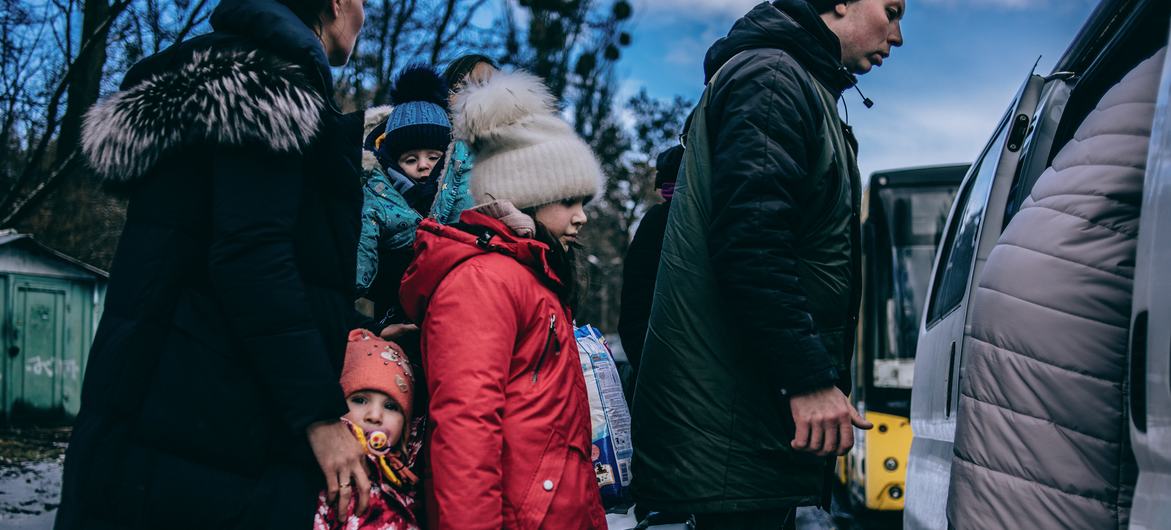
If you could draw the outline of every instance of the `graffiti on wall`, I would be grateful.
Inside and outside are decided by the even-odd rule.
[[[26,373],[36,376],[53,377],[57,373],[70,380],[78,380],[80,376],[80,367],[78,361],[73,359],[65,360],[54,358],[43,358],[40,356],[35,356],[27,358],[25,369]]]

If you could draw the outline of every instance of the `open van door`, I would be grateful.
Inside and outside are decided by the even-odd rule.
[[[1171,53],[1164,63],[1147,162],[1136,262],[1131,328],[1131,354],[1130,432],[1139,472],[1130,519],[1130,529],[1166,528],[1171,518],[1171,275],[1167,275],[1171,267]]]
[[[992,139],[965,178],[953,204],[944,237],[939,246],[918,340],[911,408],[913,438],[908,467],[904,528],[938,530],[947,527],[946,510],[959,392],[959,378],[971,287],[1001,232],[1005,205],[1023,153],[1024,141],[1031,131],[1032,120],[1047,80],[1030,72],[1006,115],[1002,118]]]

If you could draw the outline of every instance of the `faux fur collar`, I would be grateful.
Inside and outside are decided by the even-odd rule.
[[[83,127],[82,149],[90,164],[102,179],[123,182],[139,178],[149,171],[164,154],[182,146],[204,142],[238,145],[253,142],[279,152],[301,151],[312,141],[319,129],[324,100],[304,75],[301,68],[265,52],[230,49],[211,49],[196,52],[184,64],[158,73],[101,101],[87,112]]]

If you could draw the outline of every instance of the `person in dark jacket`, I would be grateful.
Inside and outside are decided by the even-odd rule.
[[[79,412],[66,458],[57,529],[154,528],[310,528],[318,491],[325,488],[344,508],[353,490],[370,490],[361,446],[339,418],[348,410],[338,381],[352,312],[362,190],[359,171],[363,121],[361,114],[343,115],[333,102],[330,67],[346,63],[364,19],[362,0],[224,0],[211,15],[212,32],[172,47],[133,66],[117,92],[96,105],[86,116],[82,149],[95,173],[129,194],[127,217],[113,264],[106,305],[88,361]],[[358,495],[359,511],[369,500]]]
[[[677,145],[664,151],[657,156],[655,187],[665,201],[652,205],[643,216],[626,253],[623,269],[623,279],[618,331],[624,351],[629,361],[633,374],[624,384],[628,400],[632,397],[633,388],[641,356],[662,247],[662,242],[677,175],[683,155],[683,146]]]
[[[845,453],[852,445],[852,426],[869,427],[836,385],[845,386],[860,293],[859,212],[860,186],[853,136],[839,118],[836,109],[840,95],[902,42],[900,26],[905,0],[778,0],[757,5],[710,48],[704,64],[708,86],[690,121],[684,163],[672,202],[633,408],[633,496],[651,510],[696,513],[700,528],[778,528],[797,506],[818,503],[825,490],[829,455]]]

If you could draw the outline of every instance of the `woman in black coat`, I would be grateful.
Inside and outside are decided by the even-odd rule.
[[[330,66],[346,63],[364,19],[362,0],[223,0],[211,17],[213,32],[172,47],[133,66],[118,91],[88,112],[82,147],[94,171],[129,194],[128,216],[114,261],[105,309],[86,368],[81,407],[67,455],[58,528],[309,528],[317,492],[326,487],[345,504],[351,490],[369,491],[360,447],[338,418],[348,410],[338,382],[352,305],[361,193],[359,176],[362,116],[340,114],[332,100]],[[356,495],[362,509],[367,496]]]
[[[635,379],[640,362],[649,319],[670,204],[681,163],[684,149],[680,144],[661,152],[657,157],[655,187],[663,198],[664,202],[653,205],[647,210],[639,224],[625,256],[618,331],[624,351],[630,363],[632,373],[623,385],[628,402],[632,402]]]

